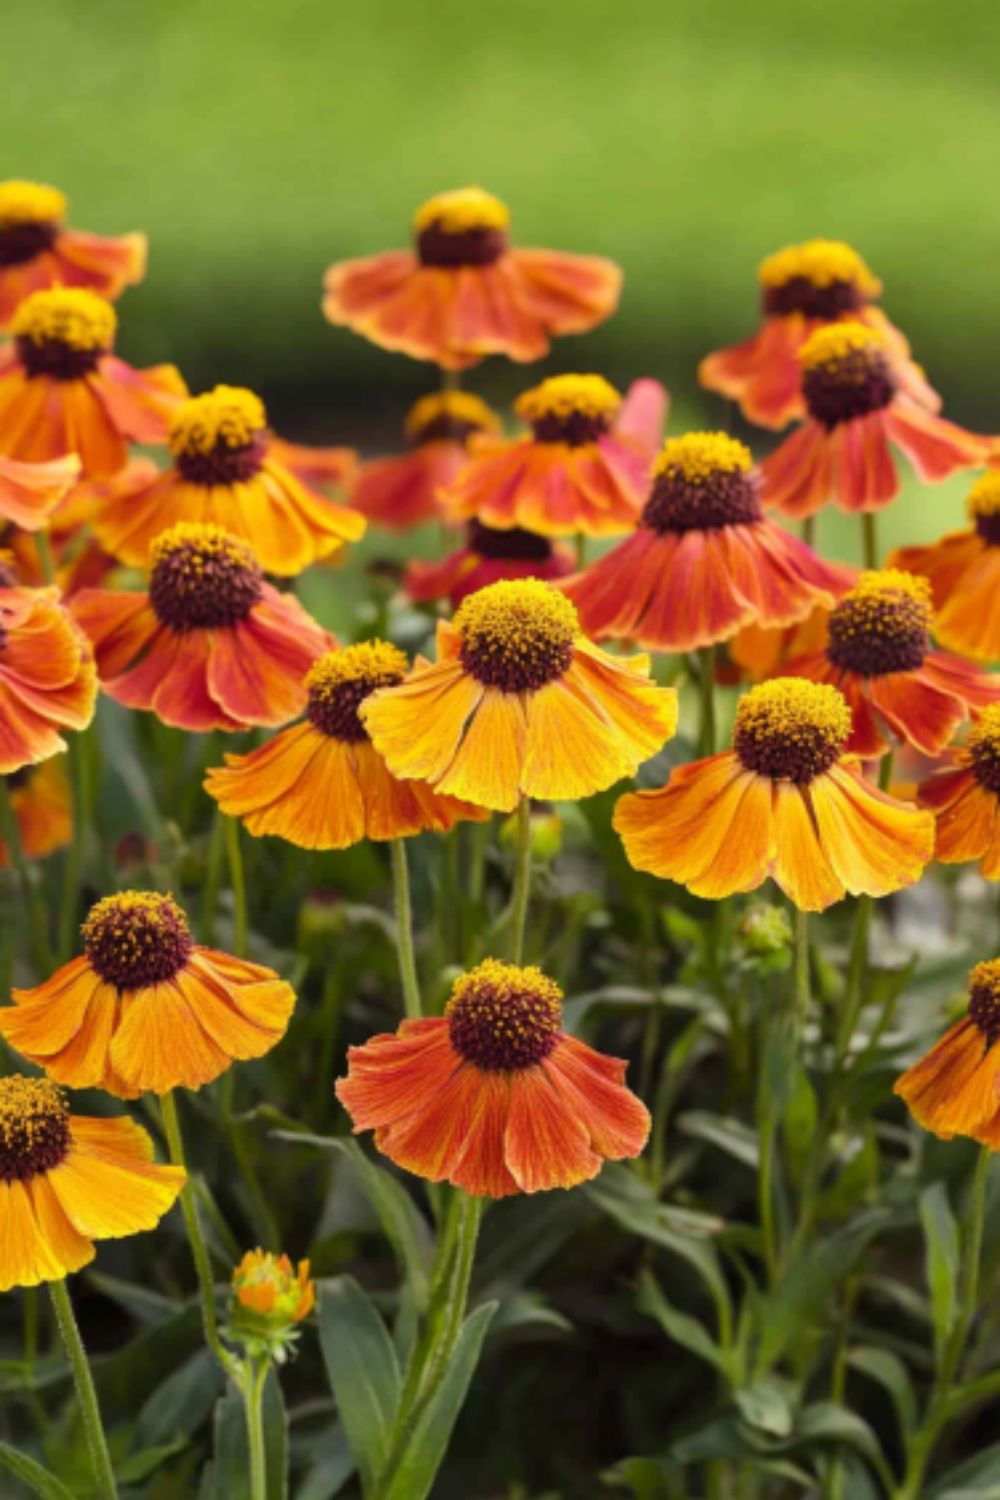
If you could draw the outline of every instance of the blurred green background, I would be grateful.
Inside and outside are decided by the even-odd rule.
[[[839,0],[836,5],[808,0],[577,0],[571,5],[465,0],[168,0],[14,0],[4,8],[0,111],[6,174],[50,180],[69,192],[74,223],[106,232],[145,228],[152,246],[149,280],[122,303],[121,351],[137,362],[174,359],[196,389],[220,379],[258,387],[278,426],[289,436],[357,442],[369,449],[391,442],[406,403],[434,382],[434,372],[326,325],[318,311],[322,270],[332,260],[406,244],[413,207],[432,192],[477,180],[509,201],[520,241],[611,255],[626,268],[626,292],[619,316],[592,336],[559,344],[545,369],[600,368],[620,384],[641,373],[660,376],[675,394],[674,426],[724,419],[721,404],[700,398],[693,371],[701,354],[749,333],[756,319],[755,265],[764,254],[792,240],[823,234],[851,240],[885,282],[885,308],[907,332],[955,418],[984,431],[1000,427],[1000,401],[994,397],[997,294],[1000,7],[995,0]],[[934,536],[958,516],[965,481],[917,494],[909,489],[884,526],[886,540]],[[470,377],[483,393],[504,400],[535,375],[493,360]],[[824,517],[824,541],[848,551],[852,533]]]

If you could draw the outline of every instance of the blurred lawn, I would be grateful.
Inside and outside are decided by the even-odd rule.
[[[220,378],[259,386],[290,435],[373,438],[393,429],[404,402],[429,384],[429,371],[326,326],[317,310],[322,270],[330,260],[405,243],[413,207],[431,192],[477,179],[512,203],[520,240],[610,254],[626,267],[626,294],[619,317],[588,339],[558,346],[551,367],[601,367],[621,383],[640,371],[666,379],[686,420],[719,420],[718,406],[699,403],[693,368],[704,351],[748,333],[755,319],[755,263],[784,242],[821,233],[853,240],[887,284],[885,303],[948,398],[949,413],[985,430],[1000,427],[994,377],[996,248],[1000,241],[1000,199],[994,190],[1000,130],[1000,7],[992,0],[815,3],[811,0],[631,0],[546,7],[524,0],[494,6],[450,0],[371,0],[360,6],[320,0],[148,0],[16,0],[5,7],[0,109],[6,173],[54,181],[70,192],[75,222],[106,231],[145,227],[152,239],[151,278],[124,302],[121,349],[137,361],[175,358],[196,387]],[[956,515],[963,483],[906,497],[885,527],[892,537],[935,534]],[[498,398],[526,384],[524,372],[495,363],[473,378]]]

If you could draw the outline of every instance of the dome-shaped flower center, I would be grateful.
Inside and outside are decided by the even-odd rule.
[[[540,580],[529,579],[493,583],[464,599],[453,619],[461,641],[461,659],[466,671],[485,685],[513,693],[536,690],[566,673],[572,661],[573,643],[580,631],[576,609],[567,598]]]
[[[798,313],[808,318],[835,319],[859,310],[881,294],[881,284],[854,249],[841,241],[815,239],[796,245],[788,246],[763,260],[757,272],[762,290],[763,311],[769,316],[782,316]]]
[[[828,623],[827,657],[836,667],[865,676],[874,676],[919,669],[930,647],[930,630],[933,618],[931,590],[927,580],[899,570],[887,569],[863,573],[858,582],[832,610]]]
[[[312,665],[305,680],[308,697],[306,713],[311,723],[323,734],[347,742],[359,742],[369,738],[357,711],[366,698],[377,689],[395,685],[402,681],[408,667],[406,655],[391,643],[375,639],[326,653]]]
[[[762,519],[758,479],[752,468],[752,455],[746,445],[721,432],[692,432],[666,441],[653,466],[653,486],[642,516],[642,524],[660,533],[719,528],[731,525],[751,524]]]
[[[523,393],[514,404],[517,414],[532,425],[534,436],[538,442],[581,446],[594,441],[608,431],[621,403],[621,397],[614,387],[601,376],[568,374],[551,377]]]
[[[445,1010],[452,1045],[464,1060],[486,1071],[516,1071],[539,1063],[553,1050],[560,1033],[562,1017],[562,990],[536,967],[520,967],[488,959],[457,980]]]
[[[211,391],[187,399],[178,408],[171,421],[168,441],[178,470],[189,482],[205,485],[226,485],[248,480],[259,471],[267,450],[266,415],[264,404],[251,390],[219,384]]]
[[[552,543],[548,538],[519,527],[504,529],[491,528],[473,517],[467,524],[467,547],[482,557],[500,560],[543,562],[549,561],[552,555]]]
[[[971,488],[966,501],[967,514],[982,539],[990,545],[1000,545],[1000,471],[989,470],[977,479]]]
[[[216,525],[181,522],[159,535],[151,545],[150,603],[160,621],[178,633],[195,629],[232,626],[244,620],[263,593],[263,574],[250,546]]]
[[[510,217],[508,207],[499,199],[477,186],[439,194],[426,201],[417,211],[414,222],[417,250],[421,263],[428,266],[455,267],[465,265],[487,265],[497,260],[507,248]]]
[[[775,678],[753,688],[738,704],[732,746],[745,768],[771,778],[805,785],[829,769],[840,756],[851,730],[851,714],[845,699],[836,687],[797,678]]]
[[[100,899],[91,909],[82,927],[85,954],[91,966],[101,979],[121,990],[141,989],[169,981],[185,966],[193,946],[186,916],[172,897],[154,892],[127,891]]]
[[[10,180],[0,183],[0,267],[26,263],[53,245],[67,207],[65,195],[54,187],[29,181]]]
[[[499,432],[500,424],[495,414],[479,397],[465,391],[444,391],[423,396],[411,408],[405,423],[405,434],[414,447],[437,441],[449,441],[464,444],[470,435],[477,432]]]
[[[879,335],[864,324],[846,321],[824,326],[813,333],[799,352],[802,375],[802,391],[811,416],[826,427],[832,428],[843,422],[862,417],[887,406],[895,394],[896,386],[887,351]]]
[[[60,380],[78,379],[95,368],[100,357],[113,347],[117,325],[116,315],[110,303],[88,289],[59,286],[31,293],[16,309],[11,325],[19,356],[29,376],[45,375]]]
[[[12,1075],[0,1079],[0,1182],[27,1181],[58,1166],[66,1156],[70,1142],[68,1105],[61,1089],[48,1080]]]
[[[979,963],[969,973],[969,1016],[983,1037],[987,1048],[992,1047],[1000,1038],[1000,958]]]
[[[976,779],[984,788],[1000,796],[1000,704],[991,704],[984,708],[975,721],[969,734],[966,747],[970,757],[972,769]]]

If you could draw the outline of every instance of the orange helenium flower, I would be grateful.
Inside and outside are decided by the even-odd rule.
[[[698,432],[667,440],[653,468],[653,487],[636,532],[562,587],[578,608],[583,629],[596,639],[626,639],[648,649],[677,653],[724,641],[746,625],[785,626],[804,618],[818,603],[830,606],[849,583],[849,571],[822,561],[809,546],[763,516],[749,448],[724,434]]]
[[[449,831],[459,818],[483,819],[486,811],[438,793],[418,781],[398,781],[371,743],[358,711],[372,691],[402,682],[407,669],[406,655],[392,645],[376,639],[322,655],[306,675],[306,719],[246,755],[226,755],[226,767],[210,769],[204,786],[226,814],[240,818],[253,836],[273,834],[303,848],[340,849],[364,839],[385,840],[408,836],[427,830]]]
[[[805,415],[798,354],[813,332],[831,322],[847,320],[859,322],[877,331],[891,353],[902,388],[919,404],[935,412],[941,402],[909,355],[909,343],[874,303],[883,289],[856,251],[843,242],[818,239],[787,247],[765,259],[759,267],[764,323],[758,332],[743,343],[716,351],[701,362],[698,373],[701,385],[739,403],[744,416],[758,425],[778,429]]]
[[[166,724],[199,732],[242,729],[252,725],[277,726],[296,716],[306,706],[303,679],[311,663],[333,644],[333,638],[308,615],[296,598],[267,584],[251,548],[219,527],[180,522],[153,541],[148,594],[83,588],[69,602],[74,616],[93,644],[103,691],[128,707],[152,711]]]
[[[296,998],[290,986],[270,969],[193,943],[185,915],[170,895],[128,891],[101,899],[91,909],[83,926],[84,951],[34,989],[13,991],[14,1006],[0,1010],[0,1032],[15,1049],[58,1082],[74,1088],[98,1087],[125,1099],[150,1091],[162,1095],[177,1087],[196,1089],[221,1075],[233,1061],[261,1057],[283,1037]]]
[[[60,1280],[95,1259],[94,1240],[122,1237],[154,1228],[175,1201],[186,1179],[183,1168],[155,1164],[150,1136],[128,1117],[100,1118],[71,1115],[63,1091],[49,1080],[13,1075],[0,1080],[0,1292]]]
[[[519,362],[535,361],[548,353],[550,336],[586,332],[608,317],[617,307],[623,277],[617,266],[603,258],[512,247],[508,240],[509,210],[501,201],[478,187],[437,194],[421,206],[414,219],[415,251],[397,251],[331,265],[324,278],[323,312],[331,323],[348,327],[383,347],[451,369],[467,367],[496,352]]]
[[[551,582],[573,573],[574,554],[564,545],[518,527],[496,530],[473,518],[466,524],[466,543],[438,563],[415,560],[408,565],[403,578],[403,586],[410,599],[422,603],[447,599],[454,610],[469,595],[495,582],[532,577]]]
[[[864,780],[855,760],[842,754],[850,732],[850,711],[842,694],[833,686],[780,677],[752,688],[739,702],[731,750],[676,768],[664,788],[624,795],[617,804],[613,821],[632,867],[684,884],[695,895],[715,899],[758,888],[770,875],[799,909],[820,912],[849,893],[882,896],[916,881],[933,854],[933,822],[930,815],[893,799]]]
[[[138,566],[144,562],[153,539],[167,527],[182,521],[220,526],[252,547],[265,571],[282,576],[295,576],[320,558],[329,558],[365,534],[365,518],[313,488],[324,450],[309,450],[278,442],[268,433],[265,408],[257,396],[245,388],[218,386],[212,391],[187,399],[175,411],[168,434],[174,467],[132,487],[120,486],[107,495],[94,516],[94,530],[104,548],[125,563]]]
[[[315,1306],[315,1286],[310,1277],[310,1262],[302,1259],[295,1270],[287,1255],[276,1255],[258,1248],[245,1254],[232,1276],[233,1297],[241,1309],[260,1318],[262,1331],[276,1331],[288,1325],[302,1322]]]
[[[890,565],[922,575],[930,581],[935,607],[935,632],[944,646],[981,660],[996,660],[1000,655],[1000,473],[991,470],[975,481],[966,500],[970,528],[948,533],[933,544],[898,548],[889,558]]]
[[[532,425],[531,434],[511,441],[498,437],[478,437],[471,442],[468,462],[441,495],[447,517],[453,521],[475,518],[494,528],[520,527],[538,534],[554,536],[582,533],[593,536],[619,535],[635,526],[649,490],[649,466],[659,442],[666,406],[666,392],[654,381],[635,382],[624,405],[617,391],[599,375],[562,375],[551,377],[523,394],[516,403],[517,413]]]
[[[409,411],[404,430],[411,446],[407,453],[375,460],[364,465],[350,494],[351,503],[371,521],[399,532],[443,516],[438,492],[454,480],[466,461],[469,440],[478,433],[499,433],[500,423],[489,407],[476,396],[462,391],[444,391],[421,397]]]
[[[164,441],[169,415],[187,391],[182,377],[171,364],[137,371],[113,354],[117,319],[112,305],[89,290],[66,286],[33,293],[18,307],[11,324],[12,340],[0,353],[0,454],[26,462],[42,462],[78,454],[84,478],[106,478],[121,469],[128,458],[128,442],[156,444]]]
[[[806,618],[791,626],[771,629],[753,625],[743,627],[726,645],[725,655],[734,681],[744,679],[753,683],[772,676],[783,675],[784,665],[790,660],[820,648],[825,641],[828,610],[817,605]],[[857,570],[845,567],[844,571],[851,583],[856,582]]]
[[[977,964],[968,975],[969,1001],[967,1016],[953,1025],[926,1055],[905,1071],[895,1083],[894,1092],[903,1098],[917,1124],[946,1140],[958,1135],[969,1137],[995,1150],[1000,1149],[1000,1053],[995,1046],[1000,1038],[1000,960],[995,959]]]
[[[97,675],[89,643],[60,603],[56,589],[0,588],[0,774],[8,775],[68,748],[60,732],[66,729],[82,730],[92,721],[96,698]]]
[[[128,286],[142,281],[146,266],[147,243],[145,235],[137,233],[111,238],[65,228],[63,222],[67,208],[66,196],[55,187],[27,181],[9,180],[0,183],[0,328],[7,328],[19,304],[32,293],[55,286],[85,287],[112,301]]]
[[[984,464],[991,440],[972,434],[917,404],[903,389],[891,353],[878,333],[858,321],[830,324],[813,334],[800,351],[802,390],[808,413],[807,420],[762,462],[763,503],[795,519],[812,515],[831,499],[846,513],[872,511],[888,505],[899,491],[899,477],[889,444],[899,448],[924,482],[940,481],[957,470]]]
[[[976,720],[964,746],[946,754],[952,765],[932,775],[917,788],[918,805],[932,810],[936,819],[936,858],[944,863],[962,863],[978,859],[981,873],[988,880],[1000,880],[1000,703],[987,706]]]
[[[348,1053],[348,1076],[335,1085],[338,1098],[350,1115],[356,1132],[374,1128],[377,1148],[399,1166],[431,1181],[447,1180],[475,1196],[499,1198],[516,1193],[570,1187],[596,1177],[604,1162],[639,1156],[649,1135],[649,1111],[624,1084],[626,1064],[597,1052],[562,1030],[562,991],[535,967],[521,968],[489,959],[457,980],[443,1016],[403,1021],[396,1034],[381,1034]]]
[[[452,622],[437,623],[438,663],[419,662],[403,684],[376,692],[361,707],[361,720],[395,776],[426,781],[438,791],[494,810],[511,811],[522,796],[552,800],[585,798],[632,773],[676,731],[677,694],[648,680],[648,657],[614,658],[582,637],[573,605],[541,580],[531,579],[495,583],[464,600]]]
[[[73,833],[72,802],[69,784],[61,757],[53,757],[39,766],[26,766],[6,777],[12,806],[24,854],[30,859],[41,858],[69,843]],[[10,851],[0,838],[0,867],[7,867],[11,864]]]
[[[887,733],[932,757],[940,753],[972,711],[1000,698],[1000,679],[953,655],[931,649],[933,615],[929,582],[912,574],[890,569],[862,573],[857,583],[827,616],[824,640],[816,650],[787,661],[783,673],[833,684],[843,693],[851,710],[852,728],[846,749],[864,758],[882,755],[889,747]]]
[[[0,521],[11,523],[25,531],[36,531],[48,525],[53,512],[79,477],[81,461],[74,455],[69,455],[48,462],[26,463],[0,456]]]

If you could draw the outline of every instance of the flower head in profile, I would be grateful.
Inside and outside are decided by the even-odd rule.
[[[917,403],[934,412],[941,402],[909,355],[909,344],[875,304],[883,288],[854,248],[840,241],[816,239],[787,247],[765,258],[759,268],[763,322],[757,333],[740,344],[716,351],[700,362],[699,383],[737,402],[748,421],[776,430],[805,415],[798,354],[813,332],[830,323],[851,320],[877,331],[891,353],[901,386]]]
[[[582,636],[575,607],[549,584],[536,579],[495,583],[466,598],[451,621],[437,624],[437,663],[419,662],[404,682],[373,694],[363,705],[360,718],[394,776],[428,782],[436,791],[488,808],[510,812],[523,796],[551,800],[571,800],[591,795],[634,771],[675,733],[677,717],[676,692],[648,680],[648,657],[611,657]]]
[[[803,542],[763,516],[758,479],[748,447],[722,432],[693,432],[666,441],[654,465],[652,489],[635,532],[562,587],[577,607],[584,630],[596,639],[623,638],[651,650],[682,652],[728,639],[744,626],[785,627],[805,617],[819,604],[831,605],[849,583],[847,569],[824,562]]]
[[[233,1061],[261,1057],[283,1037],[296,998],[292,989],[271,970],[194,943],[185,914],[171,896],[149,891],[125,891],[97,901],[82,927],[83,952],[34,989],[13,990],[14,1006],[0,1011],[0,1032],[12,1047],[58,1082],[73,1088],[99,1087],[124,1099],[148,1091],[163,1095],[176,1087],[196,1089],[218,1077]]]
[[[477,186],[438,194],[419,207],[414,220],[414,248],[339,263],[329,267],[324,280],[323,312],[331,323],[349,328],[382,347],[450,369],[466,368],[489,354],[501,354],[521,363],[543,358],[553,335],[584,333],[606,319],[617,307],[623,277],[617,266],[604,258],[516,248],[509,239],[510,213],[505,203]]]
[[[305,719],[247,755],[226,755],[226,766],[209,770],[204,787],[227,815],[240,818],[253,836],[273,834],[303,848],[340,849],[366,838],[379,841],[414,835],[427,830],[449,831],[460,818],[483,819],[485,810],[438,793],[421,782],[397,780],[373,745],[358,711],[374,691],[401,683],[409,666],[403,652],[387,642],[374,639],[324,654],[310,668],[305,678]]]
[[[138,371],[113,354],[118,319],[111,304],[89,289],[65,285],[32,293],[18,306],[11,323],[12,340],[0,353],[0,454],[25,463],[44,463],[77,454],[85,479],[109,478],[126,464],[129,442],[156,444],[165,440],[170,415],[187,392],[183,379],[171,364]]]
[[[73,835],[72,801],[69,783],[62,756],[55,756],[39,765],[27,765],[5,777],[23,852],[28,859],[42,858],[69,843]],[[5,842],[0,837],[0,869],[11,865],[11,854]]]
[[[716,899],[756,889],[770,876],[800,910],[821,911],[849,893],[882,896],[917,881],[934,850],[931,816],[893,799],[862,778],[856,761],[843,755],[851,730],[851,714],[843,695],[834,686],[793,678],[776,678],[752,688],[738,704],[731,750],[676,768],[663,789],[627,794],[617,802],[613,821],[632,867],[681,883],[696,895]]]
[[[934,814],[936,822],[935,856],[943,863],[951,864],[978,861],[981,874],[988,880],[1000,880],[1000,703],[992,703],[977,715],[964,746],[944,753],[949,765],[933,774],[917,788],[917,803]]]
[[[995,661],[1000,655],[1000,472],[991,469],[973,482],[966,503],[969,527],[944,534],[936,543],[899,548],[888,558],[891,566],[927,577],[931,587],[935,611],[935,634],[945,647],[979,660]]]
[[[0,1079],[0,1220],[5,1228],[0,1238],[0,1292],[62,1279],[95,1259],[95,1239],[119,1238],[153,1228],[174,1203],[186,1179],[183,1168],[155,1164],[150,1136],[127,1117],[95,1118],[71,1114],[63,1091],[50,1080],[12,1074]]]
[[[635,526],[649,489],[649,465],[660,441],[667,404],[666,392],[655,380],[635,381],[625,399],[601,375],[566,375],[553,376],[522,394],[516,403],[517,414],[530,424],[530,433],[512,441],[499,437],[479,437],[471,443],[468,461],[441,496],[446,515],[453,521],[476,519],[495,529],[519,527],[536,534],[555,536],[578,534],[597,536],[619,535]]]
[[[562,991],[536,967],[520,967],[488,959],[456,981],[443,1017],[403,1021],[395,1034],[378,1034],[362,1047],[348,1049],[348,1074],[335,1089],[357,1132],[373,1128],[378,1149],[400,1167],[432,1181],[448,1181],[475,1196],[495,1198],[575,1185],[595,1177],[605,1161],[639,1156],[650,1130],[647,1108],[624,1084],[626,1064],[597,1052],[562,1029]]]
[[[848,513],[873,511],[888,505],[899,491],[899,477],[891,447],[899,448],[924,482],[938,482],[956,471],[985,463],[991,440],[972,434],[915,402],[902,386],[896,365],[882,335],[859,321],[846,321],[819,328],[801,348],[802,392],[807,412],[805,420],[761,465],[764,505],[794,519],[814,514],[830,501]]]
[[[789,660],[783,669],[786,674],[834,684],[844,695],[852,712],[852,730],[846,749],[865,758],[881,755],[889,748],[889,735],[932,757],[941,752],[970,713],[1000,698],[1000,679],[950,654],[932,649],[931,632],[934,623],[930,585],[926,579],[894,569],[866,571],[827,616],[823,641],[815,650]]]
[[[533,577],[550,582],[568,576],[574,569],[574,555],[568,547],[548,537],[517,527],[498,530],[472,518],[466,524],[465,544],[437,563],[414,560],[406,568],[402,583],[409,598],[418,603],[447,600],[455,610],[466,597],[495,582]]]
[[[316,486],[328,482],[340,462],[345,480],[353,469],[353,456],[343,450],[313,450],[280,442],[269,433],[264,405],[250,389],[222,385],[186,400],[174,412],[167,436],[174,464],[162,474],[136,477],[136,484],[111,488],[94,514],[94,531],[105,550],[126,564],[141,566],[154,539],[167,527],[182,522],[221,527],[253,549],[266,572],[293,577],[321,558],[331,558],[364,534],[366,522],[357,512],[332,500]]]
[[[146,270],[147,244],[145,234],[131,233],[114,239],[66,227],[67,196],[51,185],[22,180],[0,181],[0,328],[7,328],[19,304],[32,293],[58,285],[87,288],[109,300],[115,300],[127,286],[141,282]]]
[[[302,1259],[295,1268],[287,1256],[258,1249],[245,1254],[233,1273],[227,1335],[242,1346],[251,1357],[269,1357],[280,1363],[285,1360],[297,1337],[297,1326],[309,1315],[315,1304],[315,1285],[310,1276],[310,1262]]]
[[[470,441],[479,434],[498,434],[501,428],[497,416],[479,397],[467,392],[446,390],[421,397],[410,410],[404,427],[409,450],[402,454],[376,459],[364,465],[350,493],[351,502],[369,521],[395,531],[406,530],[443,515],[439,492],[454,480],[466,461]]]
[[[87,727],[93,716],[97,690],[97,673],[88,641],[59,601],[57,590],[0,586],[0,775],[7,775],[44,760],[67,748],[62,732],[67,729],[79,731]]]
[[[314,660],[334,643],[332,637],[310,618],[292,593],[281,593],[267,582],[249,545],[215,525],[180,522],[156,538],[150,552],[150,581],[146,593],[81,588],[71,599],[72,614],[93,644],[103,691],[125,706],[154,712],[164,723],[198,732],[283,724],[305,708],[304,675]]]
[[[904,1100],[917,1124],[946,1140],[958,1135],[969,1137],[995,1150],[1000,1149],[1000,1006],[1000,958],[977,963],[968,976],[968,1007],[966,1015],[954,1024],[929,1052],[904,1072],[894,1084],[894,1092]]]

